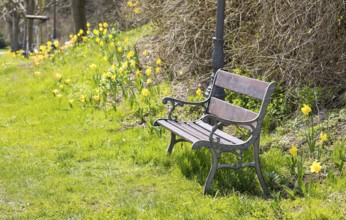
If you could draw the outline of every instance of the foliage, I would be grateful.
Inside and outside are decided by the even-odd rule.
[[[162,90],[157,84],[161,69],[162,62],[159,58],[154,61],[154,64],[141,64],[136,46],[131,44],[128,38],[120,39],[116,28],[105,22],[99,24],[98,27],[92,30],[88,22],[88,29],[86,33],[81,29],[77,35],[70,35],[70,44],[60,47],[58,42],[47,42],[47,45],[40,45],[40,52],[31,55],[30,58],[38,67],[43,60],[48,59],[53,63],[69,62],[66,60],[71,58],[63,55],[65,51],[70,50],[80,53],[85,53],[85,51],[92,51],[94,58],[98,57],[98,62],[93,61],[86,67],[82,69],[80,73],[83,77],[77,76],[73,79],[70,74],[62,74],[59,72],[54,73],[54,86],[52,89],[52,95],[56,98],[59,103],[67,103],[72,108],[77,106],[82,108],[95,107],[102,109],[110,108],[117,110],[118,103],[124,100],[128,102],[135,115],[139,118],[141,123],[148,121],[153,121],[153,117],[163,108],[159,101],[161,97],[168,94],[167,87]],[[36,71],[34,75],[39,77],[40,73]],[[147,53],[142,56],[150,56]]]

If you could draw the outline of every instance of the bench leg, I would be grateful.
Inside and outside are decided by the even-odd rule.
[[[264,193],[267,198],[270,196],[269,192],[263,177],[260,165],[259,152],[259,138],[254,144],[254,159],[256,172],[260,183]]]
[[[204,191],[203,192],[205,196],[209,190],[214,177],[216,172],[218,168],[218,157],[216,152],[215,149],[211,148],[209,148],[210,151],[212,155],[212,161],[211,168],[204,187]]]
[[[176,137],[176,133],[175,135],[172,131],[171,134],[171,138],[170,143],[167,149],[167,153],[170,154],[171,154],[174,146],[177,142]]]

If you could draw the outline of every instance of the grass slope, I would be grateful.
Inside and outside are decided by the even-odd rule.
[[[54,82],[52,78],[57,71],[70,74],[70,78],[81,77],[81,72],[99,55],[82,53],[83,48],[61,56],[61,61],[54,64],[48,62],[36,67],[28,60],[6,56],[1,57],[0,64],[0,219],[265,219],[288,218],[311,219],[339,219],[345,215],[346,205],[346,178],[340,175],[331,183],[319,181],[310,196],[298,197],[294,200],[278,196],[273,199],[265,200],[258,193],[259,186],[251,171],[245,172],[244,182],[237,184],[248,186],[251,193],[239,192],[237,187],[232,190],[232,185],[227,186],[230,190],[216,192],[214,195],[202,196],[203,181],[208,172],[210,159],[207,151],[191,152],[188,144],[177,147],[171,157],[165,154],[164,148],[168,141],[168,132],[162,138],[150,133],[141,125],[135,123],[130,109],[125,103],[119,104],[118,111],[91,108],[71,107],[53,97],[52,92]],[[264,163],[267,168],[279,169],[283,164],[282,160],[283,154],[281,150],[273,148],[263,154]],[[39,78],[32,75],[35,71],[41,71]],[[234,175],[226,172],[225,175]],[[223,178],[219,176],[216,181]]]

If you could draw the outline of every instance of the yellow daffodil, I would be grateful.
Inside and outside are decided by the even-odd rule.
[[[103,25],[104,28],[107,28],[109,26],[107,22],[104,22]]]
[[[94,28],[93,32],[95,35],[99,35],[99,30],[95,29]]]
[[[296,157],[297,156],[298,148],[294,145],[293,144],[289,151],[290,154],[294,157]]]
[[[303,104],[303,108],[302,106],[301,110],[303,113],[303,114],[307,116],[312,110],[311,109],[309,105],[305,104]]]
[[[73,43],[77,42],[78,38],[76,35],[72,37],[74,38],[71,39],[72,44]]]
[[[135,14],[140,14],[140,8],[137,7],[133,10]]]
[[[63,82],[67,85],[69,85],[71,83],[71,79],[67,79]]]
[[[96,64],[92,63],[90,66],[90,68],[91,70],[95,70],[97,68]]]
[[[36,77],[38,77],[42,74],[38,71],[35,71],[33,75]]]
[[[141,93],[143,96],[147,97],[149,94],[149,90],[145,88],[144,88]]]
[[[322,132],[320,134],[320,141],[322,144],[328,140],[327,134],[326,134]]]
[[[137,69],[135,73],[137,77],[138,76],[141,75],[141,74],[140,70]]]
[[[122,67],[121,66],[118,70],[120,74],[123,74],[124,72],[124,68]]]
[[[88,29],[86,33],[88,34],[86,35],[88,35],[92,34],[91,33],[90,29],[89,31]]]
[[[162,61],[159,57],[156,61],[157,66],[158,65],[161,65],[162,63]]]
[[[311,169],[312,174],[314,172],[315,173],[319,173],[321,169],[322,168],[320,163],[315,161],[314,161],[310,167]]]
[[[87,96],[85,95],[81,95],[80,100],[83,104],[84,103],[87,101]]]
[[[70,99],[68,100],[70,107],[73,107],[74,99]]]
[[[112,41],[110,44],[111,47],[114,47],[115,45],[114,41],[113,43]]]
[[[112,63],[111,70],[115,71],[116,70],[116,66],[113,64]]]
[[[58,73],[57,72],[54,76],[57,81],[60,81],[62,78],[62,76]]]
[[[55,90],[52,90],[53,95],[56,96],[58,93],[59,95],[59,90],[57,89],[53,89]]]
[[[129,7],[133,7],[133,2],[132,1],[128,1],[127,3]]]
[[[156,67],[155,71],[156,73],[160,73],[161,72],[161,68],[160,67]]]
[[[135,52],[133,51],[129,51],[126,56],[127,59],[131,59],[135,54]]]
[[[106,78],[111,78],[112,76],[113,75],[109,72],[106,73]]]
[[[54,43],[55,48],[58,48],[59,46],[59,41],[57,40],[55,40]]]
[[[128,62],[126,60],[124,63],[123,61],[122,67],[123,69],[127,69],[128,67]]]
[[[121,53],[123,50],[123,48],[122,47],[118,47],[117,51]]]
[[[62,85],[59,85],[59,89],[62,90],[64,89],[64,85],[60,84]]]
[[[45,52],[46,50],[46,46],[42,45],[40,47],[40,51]]]
[[[78,33],[81,35],[85,34],[84,33],[84,30],[82,29],[80,29]]]
[[[151,68],[147,68],[146,70],[146,74],[149,76],[150,76],[152,72]]]
[[[196,95],[199,97],[203,96],[202,95],[202,91],[199,87],[196,91]]]
[[[86,25],[89,29],[90,26],[90,23],[88,22],[87,21]]]
[[[142,54],[145,56],[149,55],[148,54],[148,53],[145,49]]]
[[[99,95],[95,95],[94,97],[93,95],[93,100],[94,100],[98,102],[100,100],[100,96]]]
[[[133,69],[134,68],[136,67],[136,62],[134,60],[130,60],[130,65]]]
[[[148,85],[152,83],[152,81],[149,77],[149,79],[147,79],[147,83]]]
[[[126,37],[124,40],[125,43],[127,44],[129,42],[129,38]]]
[[[183,70],[182,72],[181,70],[178,74],[179,76],[183,76],[184,74]]]

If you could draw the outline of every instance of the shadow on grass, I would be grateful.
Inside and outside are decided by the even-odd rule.
[[[217,171],[213,181],[211,189],[209,194],[214,195],[218,194],[221,195],[226,196],[236,192],[247,194],[262,196],[263,195],[261,187],[258,181],[254,167],[240,169],[236,170],[228,168],[224,169],[220,169]],[[198,151],[190,150],[188,146],[178,149],[181,147],[176,146],[173,153],[176,158],[177,164],[181,170],[182,174],[188,179],[195,180],[200,184],[204,186],[207,177],[211,166],[211,155],[208,149],[204,148]],[[236,161],[235,156],[230,153],[223,153],[220,162],[223,163],[232,163]],[[244,161],[250,161],[252,158],[252,152],[250,149],[244,156]]]

